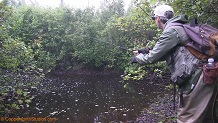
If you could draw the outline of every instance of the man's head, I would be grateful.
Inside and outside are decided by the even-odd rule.
[[[161,6],[157,6],[154,10],[154,12],[152,17],[153,21],[154,19],[156,23],[159,28],[163,29],[164,26],[163,25],[170,19],[174,16],[174,11],[172,7],[168,5],[159,5]]]

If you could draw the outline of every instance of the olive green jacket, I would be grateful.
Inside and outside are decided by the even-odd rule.
[[[172,49],[179,44],[180,44],[184,43],[180,41],[183,41],[178,38],[180,38],[179,34],[178,33],[175,29],[171,28],[164,28],[164,30],[159,38],[159,39],[156,44],[153,48],[154,49],[150,50],[148,54],[141,54],[137,56],[136,57],[137,62],[141,64],[149,64],[154,63],[161,60],[162,58],[169,54]],[[186,23],[187,21],[185,17],[185,15],[179,15],[181,16],[177,16],[169,20],[165,25],[165,27],[170,23],[175,22],[179,22]],[[188,38],[186,37],[181,37],[182,38]],[[184,41],[186,40],[188,39],[184,39]]]
[[[186,42],[190,40],[190,39],[184,30],[183,27],[179,26],[168,26],[172,24],[169,23],[173,23],[177,22],[182,23],[186,23],[187,21],[185,17],[187,17],[185,15],[181,15],[173,18],[168,21],[165,25],[166,25],[159,39],[156,44],[152,50],[150,50],[148,54],[140,54],[136,56],[136,59],[138,63],[143,64],[150,64],[164,59],[167,63],[167,65],[171,73],[171,79],[173,82],[177,82],[178,85],[188,81],[191,80],[191,79],[192,74],[193,76],[200,61],[199,59],[198,59],[189,52],[184,45]]]

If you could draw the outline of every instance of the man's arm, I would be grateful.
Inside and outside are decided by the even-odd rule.
[[[149,64],[153,63],[157,61],[162,57],[167,54],[170,50],[178,44],[180,43],[178,36],[178,34],[175,29],[170,28],[168,29],[162,33],[162,34],[152,50],[151,51],[150,49],[148,54],[143,54],[141,53],[136,56],[136,61],[141,64]]]

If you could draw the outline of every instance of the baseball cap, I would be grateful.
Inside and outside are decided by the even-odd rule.
[[[168,5],[159,5],[161,6],[157,6],[154,10],[154,12],[152,18],[153,19],[156,17],[160,16],[161,17],[165,17],[165,12],[170,11],[172,11],[174,14],[174,11],[172,7]]]

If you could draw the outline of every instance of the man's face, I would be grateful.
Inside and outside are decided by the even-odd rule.
[[[162,23],[160,19],[160,17],[155,17],[155,22],[157,26],[159,29],[163,29]]]

